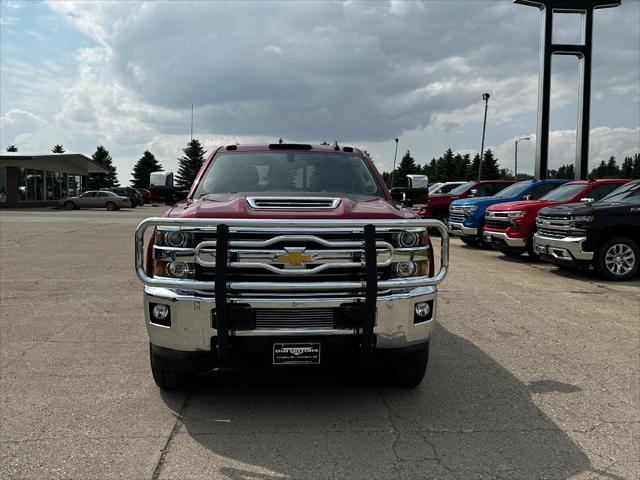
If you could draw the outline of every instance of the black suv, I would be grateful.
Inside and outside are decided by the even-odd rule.
[[[127,197],[130,199],[132,207],[134,208],[139,205],[141,206],[143,205],[143,201],[142,197],[139,192],[135,189],[131,187],[114,187],[110,188],[104,188],[100,190],[105,190],[113,192],[121,196]]]
[[[540,209],[536,221],[537,231],[534,236],[534,249],[541,257],[559,265],[570,265],[584,267],[591,266],[605,278],[616,281],[629,280],[638,272],[640,261],[640,180],[635,180],[620,187],[599,201],[552,206]]]

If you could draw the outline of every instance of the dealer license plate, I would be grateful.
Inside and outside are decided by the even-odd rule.
[[[320,364],[320,343],[274,343],[273,348],[273,364],[276,365],[314,364]]]

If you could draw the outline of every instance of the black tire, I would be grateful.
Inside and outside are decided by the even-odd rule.
[[[508,249],[502,249],[499,251],[505,255],[511,258],[520,258],[525,251],[524,250]]]
[[[530,259],[538,261],[540,260],[540,257],[536,251],[535,251],[533,243],[533,234],[530,234],[529,238],[527,239],[527,243],[525,249]]]
[[[400,352],[392,354],[388,357],[388,364],[384,367],[385,371],[386,382],[396,387],[409,388],[413,388],[421,383],[425,375],[428,363],[429,353],[429,344],[427,343],[426,348],[409,353]]]
[[[118,208],[115,203],[111,202],[107,202],[105,206],[105,208],[109,211],[114,211],[118,209]]]
[[[64,203],[64,208],[67,210],[71,210],[76,209],[76,208],[75,204],[71,201],[68,201]]]
[[[604,242],[597,251],[593,263],[594,269],[603,277],[608,280],[617,281],[624,281],[629,280],[635,276],[638,271],[640,263],[640,250],[637,243],[629,237],[615,237]]]
[[[195,378],[195,374],[191,372],[183,372],[171,371],[155,367],[154,364],[154,356],[150,345],[150,361],[153,378],[157,386],[162,390],[177,390],[184,389],[190,386]]]
[[[461,241],[467,245],[472,246],[476,246],[477,244],[477,239],[470,237],[459,237]]]

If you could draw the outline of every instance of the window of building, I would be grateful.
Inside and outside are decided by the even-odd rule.
[[[60,200],[66,198],[69,192],[68,181],[68,174],[60,172],[31,169],[18,169],[18,201],[40,201],[44,200],[51,201]],[[79,184],[79,180],[75,180]],[[77,179],[77,176],[72,176]]]

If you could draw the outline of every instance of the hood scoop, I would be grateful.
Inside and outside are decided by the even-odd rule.
[[[336,209],[342,200],[340,198],[328,197],[277,197],[247,197],[245,201],[254,209],[300,210],[311,209]]]

